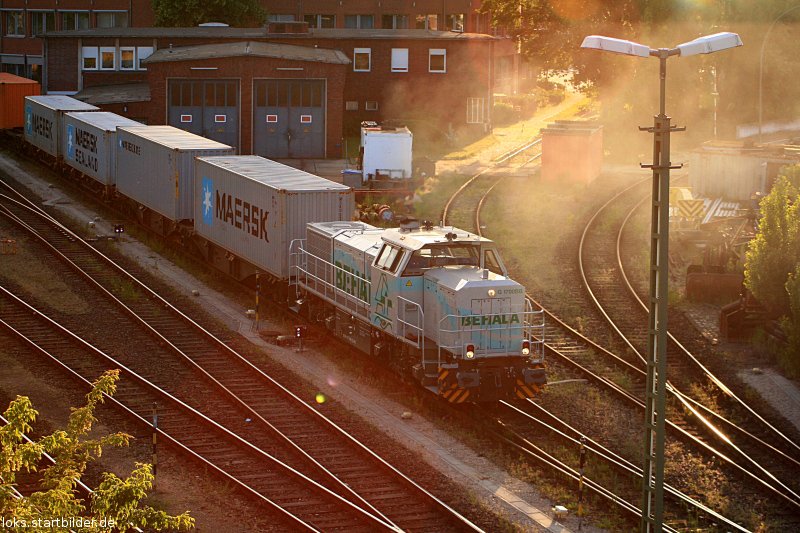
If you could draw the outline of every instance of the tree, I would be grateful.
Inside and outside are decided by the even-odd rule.
[[[152,0],[152,5],[155,16],[155,26],[192,27],[202,23],[213,22],[219,22],[238,27],[254,27],[261,26],[266,19],[267,14],[258,0]]]
[[[758,233],[751,243],[746,255],[745,270],[745,283],[752,293],[770,312],[774,317],[778,317],[788,342],[779,358],[783,366],[791,375],[800,375],[800,164],[783,169],[772,190],[760,203],[761,214]]]
[[[95,421],[94,412],[98,404],[103,403],[104,395],[113,396],[119,376],[119,370],[105,372],[93,385],[85,406],[72,409],[66,429],[56,431],[35,441],[26,442],[23,437],[30,432],[38,414],[28,397],[20,396],[13,400],[4,414],[8,423],[0,428],[0,514],[3,518],[3,531],[35,532],[72,530],[89,533],[125,530],[130,526],[146,527],[152,530],[178,529],[187,530],[194,526],[194,521],[187,512],[177,516],[172,516],[141,503],[152,487],[153,477],[150,464],[138,463],[128,478],[122,479],[111,473],[104,473],[102,482],[91,495],[88,509],[74,491],[89,462],[101,456],[106,446],[127,446],[131,437],[124,433],[116,433],[95,439],[88,437]],[[54,463],[41,471],[41,490],[28,496],[15,497],[14,485],[19,472],[36,472],[44,452],[54,458]]]

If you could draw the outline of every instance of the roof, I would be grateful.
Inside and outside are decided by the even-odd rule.
[[[140,83],[92,86],[85,88],[73,96],[76,99],[95,105],[104,104],[139,102],[151,101],[149,83]]]
[[[96,111],[94,112],[69,112],[67,116],[85,124],[92,126],[100,130],[111,132],[115,132],[118,126],[139,126],[143,124],[110,112]]]
[[[231,57],[264,57],[288,60],[306,61],[336,64],[349,64],[350,61],[342,51],[314,47],[252,41],[241,41],[243,42],[209,44],[170,48],[161,48],[142,62],[146,64],[166,62],[209,59]]]
[[[244,155],[242,156],[212,156],[198,157],[198,160],[264,184],[274,188],[286,191],[339,191],[343,192],[350,191],[349,187],[289,166],[255,155]]]
[[[48,32],[41,37],[48,39],[61,38],[96,37],[101,38],[204,38],[244,40],[251,39],[340,39],[361,39],[458,40],[496,40],[496,38],[485,34],[409,29],[392,30],[388,29],[309,29],[308,33],[267,33],[266,28],[200,27],[130,27],[126,28],[98,28]]]
[[[149,140],[156,143],[178,151],[185,150],[234,150],[229,146],[221,143],[189,132],[172,126],[164,125],[157,125],[149,126],[141,125],[139,126],[118,127],[118,132],[125,132],[140,138]]]
[[[39,95],[35,96],[27,96],[26,100],[34,102],[46,108],[61,111],[95,111],[100,109],[94,106],[65,95]]]
[[[8,73],[4,72],[0,72],[0,84],[22,84],[39,85],[39,83],[34,80],[29,79],[18,76]]]
[[[416,250],[431,244],[464,243],[480,243],[484,244],[493,242],[491,240],[453,227],[442,227],[437,226],[427,229],[422,228],[418,230],[406,231],[395,228],[386,230],[383,237],[385,241],[402,247],[407,249]],[[452,240],[447,238],[447,234],[452,234],[456,237]]]

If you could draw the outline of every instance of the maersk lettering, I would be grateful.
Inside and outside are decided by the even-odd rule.
[[[476,326],[508,325],[521,323],[518,314],[497,314],[499,315],[465,316],[461,317],[461,325],[465,327]]]
[[[242,230],[257,238],[262,239],[269,243],[267,225],[269,212],[262,209],[248,202],[216,190],[215,193],[215,218],[223,221],[238,229]]]
[[[35,135],[48,139],[52,139],[52,130],[53,122],[37,114],[33,113],[32,116],[32,130]]]
[[[141,147],[126,140],[119,141],[122,148],[139,156],[141,155]]]
[[[97,136],[90,132],[75,127],[75,137],[74,142],[78,145],[93,153],[97,154]]]
[[[94,171],[97,172],[98,168],[98,159],[96,156],[89,153],[79,148],[74,148],[74,159],[76,163]]]

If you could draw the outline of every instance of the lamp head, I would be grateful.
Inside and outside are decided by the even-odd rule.
[[[580,48],[586,48],[607,51],[620,54],[644,57],[650,57],[650,49],[648,46],[626,40],[596,35],[586,36]]]
[[[680,56],[686,56],[712,53],[744,45],[738,34],[730,32],[721,32],[711,35],[700,37],[689,42],[681,44],[676,47],[680,52]]]

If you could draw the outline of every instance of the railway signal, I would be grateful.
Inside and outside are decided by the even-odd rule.
[[[124,225],[122,224],[115,224],[114,227],[114,233],[118,236],[116,237],[120,237],[123,232],[124,234]]]
[[[298,341],[298,352],[303,352],[302,345],[302,338],[306,335],[307,326],[303,325],[295,325],[294,328],[295,333],[295,337]]]

